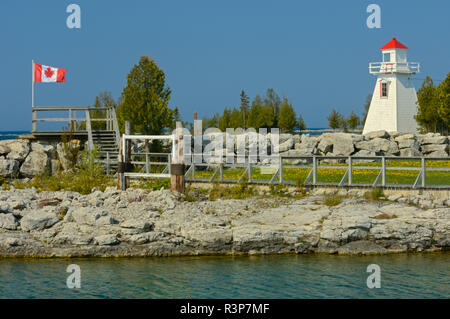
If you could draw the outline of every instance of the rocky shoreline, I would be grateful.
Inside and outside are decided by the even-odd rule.
[[[345,196],[340,204],[328,207],[325,203],[326,189],[315,189],[305,196],[278,197],[264,194],[240,200],[231,199],[211,201],[199,195],[198,201],[188,201],[185,196],[166,190],[151,191],[139,189],[129,189],[123,192],[109,187],[103,192],[96,190],[87,196],[72,192],[37,192],[33,189],[21,189],[0,191],[0,257],[93,257],[210,255],[285,254],[323,253],[332,254],[375,254],[447,250],[450,246],[450,212],[448,196],[443,199],[433,199],[430,194],[410,197],[398,195],[389,195],[389,200],[371,201],[361,198],[361,192],[341,190],[339,196]]]

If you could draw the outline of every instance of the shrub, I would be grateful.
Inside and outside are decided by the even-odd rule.
[[[343,196],[335,194],[331,194],[329,195],[325,195],[324,200],[324,204],[328,206],[336,206],[342,203],[343,197]]]
[[[376,188],[372,188],[371,191],[364,193],[364,196],[367,200],[371,200],[375,201],[379,200],[383,197],[385,197],[385,196],[382,189],[378,187],[374,187]]]

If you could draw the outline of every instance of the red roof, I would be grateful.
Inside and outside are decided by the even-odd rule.
[[[407,47],[401,43],[394,37],[393,38],[393,39],[381,48],[381,50],[390,49],[408,49],[408,47]]]

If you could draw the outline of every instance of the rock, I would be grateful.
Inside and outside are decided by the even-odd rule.
[[[101,235],[94,238],[94,242],[95,241],[97,245],[116,245],[120,243],[120,242],[115,234],[110,234],[106,235]]]
[[[359,241],[354,241],[346,244],[338,248],[337,250],[339,254],[380,254],[385,253],[387,252],[386,248],[383,247],[373,242],[365,240],[361,240]]]
[[[24,161],[26,157],[30,151],[30,146],[28,140],[11,140],[13,141],[8,143],[8,147],[10,151],[7,156],[7,159],[16,160],[20,162]]]
[[[388,195],[388,200],[391,201],[398,201],[401,197],[402,199],[402,195],[400,194],[394,194],[389,196]]]
[[[439,152],[448,154],[448,145],[446,144],[430,144],[426,145],[422,145],[422,151],[425,155],[426,154],[434,152]]]
[[[66,149],[63,144],[64,143],[60,143],[58,144],[57,145],[56,150],[60,164],[65,172],[74,168],[72,167],[74,163],[71,162],[70,157]],[[79,151],[80,147],[80,141],[78,140],[72,140],[66,144],[70,147],[69,148],[74,152],[72,153],[76,153]]]
[[[420,148],[420,144],[414,139],[401,139],[397,141],[398,145],[398,146],[400,149],[411,148],[415,149],[418,151]]]
[[[31,151],[20,168],[20,172],[23,176],[33,178],[31,177],[42,175],[47,172],[49,172],[50,164],[49,157],[45,152],[37,151]]]
[[[426,155],[426,157],[448,157],[448,156],[447,152],[439,151],[434,151],[436,152],[432,152]]]
[[[58,159],[51,159],[50,162],[50,171],[52,176],[59,174],[57,173],[61,170],[61,166],[60,163]]]
[[[370,140],[370,139],[379,138],[389,138],[389,133],[387,131],[383,130],[378,130],[380,131],[373,131],[368,133],[364,135],[365,137],[366,138]]]
[[[27,214],[21,219],[20,224],[22,229],[26,231],[35,230],[42,230],[50,227],[57,223],[59,219],[55,213],[44,210],[37,210]]]
[[[108,212],[103,210],[89,207],[80,207],[70,211],[66,214],[65,221],[73,221],[78,224],[93,225],[91,226],[108,225],[115,224],[116,222],[109,214]]]
[[[0,159],[0,175],[6,177],[17,177],[19,170],[20,165],[19,161],[10,159]]]
[[[157,240],[165,237],[165,233],[161,232],[149,232],[145,233],[142,233],[134,235],[130,237],[129,241],[134,244],[143,244],[153,242]]]
[[[10,152],[12,150],[6,145],[4,145],[0,144],[0,155],[4,155]]]
[[[345,133],[325,133],[319,137],[320,142],[319,143],[318,148],[323,154],[327,153],[332,152],[334,156],[347,156],[351,155],[354,151],[354,143],[362,140],[364,138],[360,135],[351,134]]]
[[[390,153],[391,154],[395,154],[399,153],[399,149],[398,144],[394,142],[386,139],[376,137],[376,138],[373,139],[369,141],[365,141],[357,142],[355,145],[356,149],[372,151],[377,153],[382,152]]]
[[[416,137],[416,135],[412,133],[407,133],[405,134],[401,134],[395,137],[394,140],[398,142],[399,140],[406,139],[415,139]],[[392,138],[392,135],[391,136]]]
[[[426,136],[421,140],[421,144],[423,145],[434,144],[446,144],[448,143],[448,139],[446,136],[442,136],[438,135],[439,136]]]
[[[133,235],[137,234],[151,231],[154,227],[154,223],[147,222],[143,220],[133,219],[128,219],[120,224],[120,227],[124,228],[123,233]]]
[[[287,151],[293,148],[294,146],[294,141],[293,136],[282,143],[279,144],[279,153]]]
[[[423,154],[419,151],[417,149],[411,148],[403,148],[405,149],[400,149],[400,156],[403,157],[421,157]]]
[[[21,240],[17,238],[13,238],[9,237],[11,238],[6,238],[6,240],[4,242],[5,245],[10,247],[14,247],[21,246],[22,244]]]
[[[9,230],[16,230],[18,225],[17,220],[13,214],[6,214],[0,213],[0,228],[6,229]]]

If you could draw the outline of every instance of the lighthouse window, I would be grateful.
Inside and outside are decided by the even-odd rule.
[[[383,82],[382,84],[381,82],[381,97],[388,97],[388,84],[387,82]]]
[[[383,61],[386,62],[390,62],[391,58],[390,57],[390,53],[384,53],[383,56]]]

